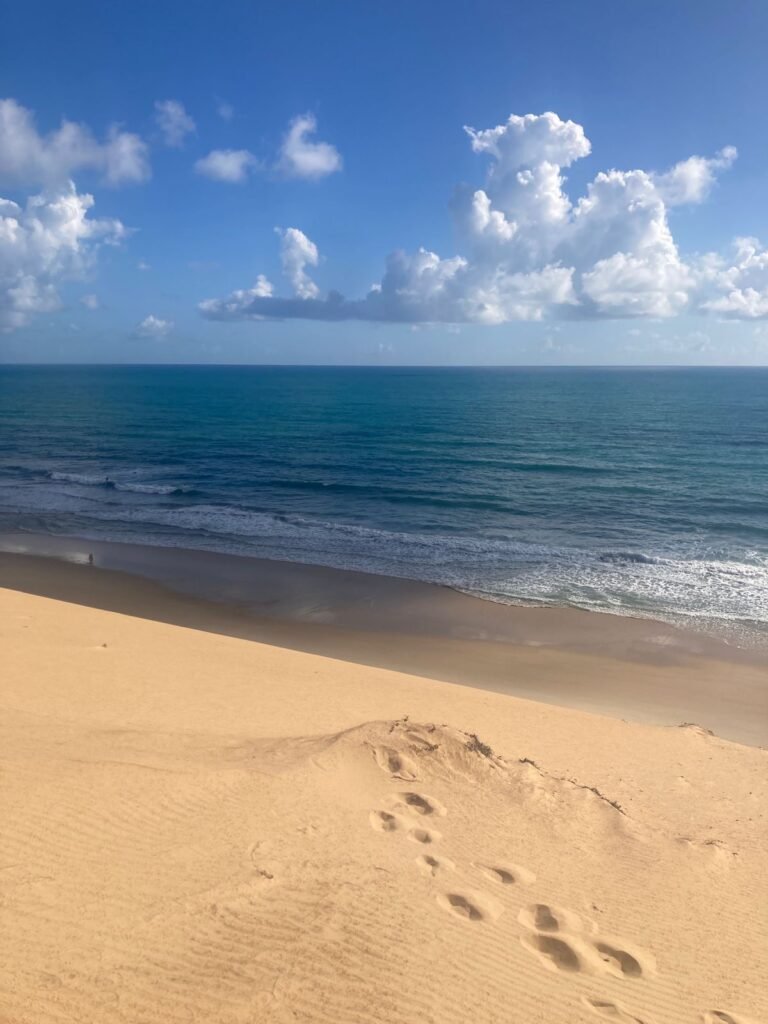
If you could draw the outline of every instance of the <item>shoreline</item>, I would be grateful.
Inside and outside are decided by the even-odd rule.
[[[151,580],[175,592],[241,609],[271,622],[333,625],[354,631],[388,631],[558,648],[583,653],[606,654],[632,660],[667,663],[689,655],[768,666],[768,649],[737,645],[717,634],[651,616],[525,601],[510,603],[437,582],[306,562],[282,560],[206,549],[100,540],[68,535],[0,532],[0,554],[19,554],[90,566],[87,559],[93,555],[93,567]]]
[[[640,722],[667,725],[694,722],[724,738],[752,745],[768,745],[768,693],[764,657],[710,637],[651,620],[568,609],[502,605],[436,585],[342,570],[172,548],[147,547],[27,534],[0,537],[0,585],[9,589],[345,661]]]

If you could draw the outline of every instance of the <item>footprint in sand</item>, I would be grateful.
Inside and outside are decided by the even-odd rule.
[[[391,747],[384,746],[375,748],[374,753],[376,762],[382,771],[393,777],[406,781],[415,781],[417,777],[417,768],[415,762],[406,755],[402,754]]]
[[[426,845],[438,842],[441,837],[441,833],[435,830],[416,828],[411,828],[408,833],[408,837],[411,841]]]
[[[372,828],[377,831],[384,832],[393,832],[398,830],[402,826],[396,815],[390,813],[385,811],[372,811],[369,816],[369,820]]]
[[[523,946],[538,956],[544,965],[552,969],[568,973],[579,973],[585,969],[585,959],[568,940],[552,935],[535,934],[521,938]]]
[[[390,833],[402,830],[408,825],[398,816],[385,810],[374,810],[369,813],[369,821],[372,828],[376,831]],[[408,829],[406,835],[409,840],[424,845],[436,844],[442,837],[439,831],[431,829],[413,827]]]
[[[655,964],[650,954],[635,949],[627,950],[623,942],[603,937],[584,937],[584,927],[578,915],[566,909],[546,904],[533,904],[521,909],[517,919],[533,934],[521,939],[525,947],[537,954],[549,966],[563,971],[608,974],[625,979],[638,979],[655,970]]]
[[[494,882],[505,886],[514,884],[531,885],[537,880],[534,873],[517,865],[506,863],[498,865],[476,864],[475,866],[482,872],[485,877]]]
[[[583,1002],[599,1016],[609,1020],[620,1022],[623,1024],[650,1024],[641,1018],[635,1016],[624,1008],[621,1004],[604,999],[583,997]]]
[[[498,918],[502,912],[502,908],[494,901],[482,894],[476,893],[451,893],[440,894],[437,898],[438,904],[455,916],[471,922],[481,922]]]
[[[644,973],[643,967],[639,959],[625,950],[604,941],[595,941],[593,945],[608,972],[618,977],[637,978],[642,977]]]
[[[422,854],[417,857],[415,862],[422,874],[433,877],[444,871],[455,871],[455,863],[448,858],[444,857],[438,857],[426,854]]]
[[[575,913],[553,905],[543,904],[533,904],[521,909],[517,919],[526,927],[536,932],[555,933],[565,930],[577,932],[582,930],[582,921]]]
[[[396,808],[422,816],[445,816],[447,812],[446,808],[434,798],[415,792],[404,792],[394,795],[390,800]]]

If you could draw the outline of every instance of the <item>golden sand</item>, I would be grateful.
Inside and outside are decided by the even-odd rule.
[[[0,1020],[7,1024],[245,1024],[311,1022],[327,1024],[584,1024],[601,1019],[639,1024],[743,1024],[768,1020],[765,954],[768,944],[768,846],[766,839],[768,751],[724,741],[700,728],[640,724],[0,589],[2,723]]]

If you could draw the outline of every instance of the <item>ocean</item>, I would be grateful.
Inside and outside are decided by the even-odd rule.
[[[768,369],[410,368],[0,366],[0,532],[28,532],[217,551],[358,570],[439,583],[498,602],[566,606],[659,619],[715,633],[741,646],[768,645]]]

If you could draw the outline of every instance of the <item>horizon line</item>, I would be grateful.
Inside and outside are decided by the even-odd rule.
[[[334,363],[249,363],[227,362],[101,362],[73,361],[69,362],[7,361],[0,360],[0,368],[19,367],[61,368],[67,367],[110,368],[189,368],[193,367],[255,369],[341,369],[368,370],[466,370],[533,369],[560,370],[572,369],[661,370],[685,369],[690,370],[754,369],[761,370],[768,369],[768,364],[734,363],[722,364],[626,363],[578,363],[572,364],[526,363],[450,364],[426,363],[418,364]]]

